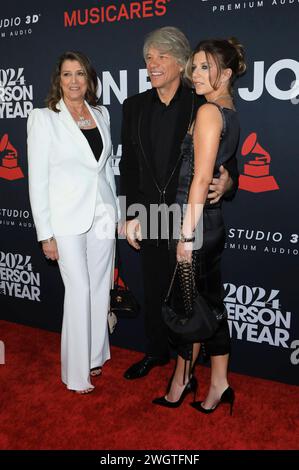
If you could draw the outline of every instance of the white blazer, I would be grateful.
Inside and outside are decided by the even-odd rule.
[[[110,131],[109,112],[104,106],[92,108],[85,102],[99,129],[103,143],[103,148],[101,156],[97,162],[87,140],[73,119],[62,99],[57,105],[59,114],[46,108],[32,110],[29,116],[27,125],[28,135],[28,162],[30,203],[37,232],[38,240],[43,240],[55,235],[71,235],[84,233],[91,227],[95,213],[100,211],[97,206],[101,206],[100,213],[111,217],[113,213],[116,222],[119,218],[119,205],[117,200],[111,155],[112,147]]]

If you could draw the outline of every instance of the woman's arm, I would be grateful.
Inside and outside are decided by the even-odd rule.
[[[51,143],[48,128],[45,121],[45,117],[42,110],[38,109],[34,109],[30,114],[28,119],[27,126],[28,137],[27,141],[28,145],[28,166],[30,203],[37,232],[38,241],[42,241],[42,248],[46,258],[53,260],[59,259],[58,251],[56,241],[53,236],[53,230],[51,224],[49,201],[49,156]]]
[[[216,106],[207,103],[199,108],[197,113],[193,135],[194,149],[194,176],[190,188],[187,208],[183,222],[182,231],[183,236],[187,238],[191,238],[202,214],[204,205],[206,200],[210,184],[213,178],[214,167],[219,146],[220,138],[223,125],[222,117]],[[192,246],[188,243],[178,242],[178,258],[187,258],[190,262]]]
[[[51,226],[49,202],[49,165],[50,141],[49,130],[47,127],[43,110],[39,109],[34,109],[30,114],[28,119],[27,128],[28,162],[29,192],[31,207],[37,232],[37,237],[39,241],[47,239],[53,236],[53,230]]]

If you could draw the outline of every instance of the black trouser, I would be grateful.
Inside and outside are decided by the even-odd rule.
[[[147,241],[142,242],[141,253],[141,257],[143,276],[145,304],[145,330],[148,342],[146,351],[149,355],[167,359],[169,356],[169,345],[167,333],[165,325],[162,319],[162,315],[161,311],[163,302],[169,285],[169,253],[167,241],[163,240],[159,246],[149,244]]]

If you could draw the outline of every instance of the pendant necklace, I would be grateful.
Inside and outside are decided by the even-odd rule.
[[[92,124],[92,120],[90,119],[86,119],[83,114],[84,113],[78,113],[78,112],[74,110],[70,111],[78,116],[79,116],[79,120],[75,119],[77,124],[80,129],[90,127]]]
[[[77,121],[77,124],[79,128],[83,128],[90,127],[92,123],[91,119],[85,119],[84,116],[80,116],[79,114],[79,121]]]

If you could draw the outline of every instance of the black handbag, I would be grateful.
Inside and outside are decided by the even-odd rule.
[[[127,287],[123,287],[116,283],[113,288],[110,292],[110,310],[115,313],[117,317],[130,318],[134,318],[138,315],[139,311],[139,306],[135,298],[131,292]]]
[[[162,317],[167,327],[169,339],[173,344],[178,345],[199,342],[203,342],[213,336],[217,330],[221,321],[227,317],[225,306],[222,309],[211,304],[211,302],[198,292],[195,282],[193,267],[193,263],[184,262],[182,263],[177,263],[175,269],[166,298],[162,308]]]
[[[110,292],[110,309],[117,317],[122,318],[135,318],[138,314],[140,309],[139,305],[134,296],[127,286],[122,278],[122,286],[120,280],[120,274],[119,276],[121,266],[119,253],[117,249],[117,276],[114,282],[113,287]]]

